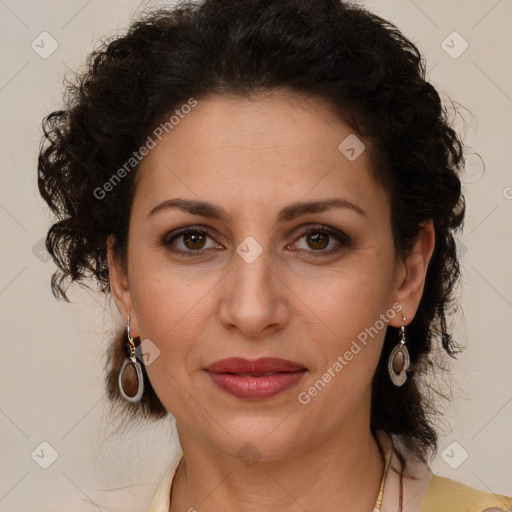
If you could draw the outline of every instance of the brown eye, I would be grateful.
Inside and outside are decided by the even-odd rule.
[[[331,255],[353,246],[352,239],[344,233],[328,226],[320,225],[322,226],[313,226],[304,231],[294,244],[296,249],[304,253],[308,253],[312,256],[318,257]]]
[[[329,243],[329,236],[325,234],[321,233],[315,233],[307,236],[308,243],[312,249],[319,250],[325,249]]]
[[[163,246],[167,247],[172,251],[179,254],[187,256],[198,256],[203,255],[207,252],[224,248],[213,240],[213,234],[206,230],[208,228],[200,229],[185,228],[178,231],[171,232],[163,238],[161,242]]]
[[[183,243],[187,249],[195,250],[202,249],[205,243],[205,236],[195,232],[182,235]]]

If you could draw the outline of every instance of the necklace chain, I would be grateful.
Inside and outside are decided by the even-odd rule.
[[[375,506],[373,512],[379,512],[381,508],[382,501],[384,489],[386,473],[387,473],[386,468],[385,468],[379,492]]]

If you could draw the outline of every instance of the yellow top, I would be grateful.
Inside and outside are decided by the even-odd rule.
[[[447,478],[433,474],[428,465],[420,461],[408,459],[407,466],[407,473],[403,476],[402,512],[512,512],[512,497],[483,492]],[[400,500],[400,463],[396,455],[393,444],[397,442],[384,432],[378,431],[377,437],[385,456],[385,476],[383,493],[379,497],[375,510],[382,512],[398,512]],[[153,499],[147,512],[169,512],[170,504],[170,491],[175,472],[183,455],[181,451],[168,468],[158,486]]]
[[[427,492],[422,505],[421,512],[430,512],[448,510],[451,512],[499,512],[501,511],[512,512],[512,498],[501,495],[482,492],[447,478],[437,476],[433,476],[430,481],[427,488]]]

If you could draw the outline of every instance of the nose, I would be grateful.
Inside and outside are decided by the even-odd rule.
[[[283,329],[288,323],[290,314],[289,301],[289,291],[279,270],[279,266],[273,263],[268,250],[264,250],[254,260],[245,256],[243,249],[233,255],[233,265],[223,281],[219,318],[224,327],[229,330],[238,330],[240,335],[246,338],[258,338]]]

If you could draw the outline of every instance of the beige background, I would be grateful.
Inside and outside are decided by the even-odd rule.
[[[69,294],[73,304],[58,303],[50,293],[49,281],[54,266],[38,248],[51,219],[37,190],[36,167],[41,118],[61,105],[62,80],[68,68],[78,69],[100,36],[111,36],[124,27],[140,3],[136,1],[100,0],[0,0],[0,103],[1,107],[0,214],[1,235],[0,308],[2,337],[0,423],[2,449],[0,483],[0,512],[122,510],[127,512],[146,510],[149,498],[176,448],[171,421],[128,430],[124,435],[107,438],[110,426],[106,424],[103,379],[104,354],[109,332],[119,319],[114,303],[108,304],[100,295],[77,288]],[[458,321],[457,339],[468,347],[454,367],[453,403],[446,411],[438,457],[430,464],[434,472],[486,491],[512,495],[512,268],[512,188],[511,159],[512,98],[511,37],[512,1],[506,0],[367,0],[367,7],[395,22],[424,51],[431,80],[443,94],[452,97],[472,112],[461,110],[467,122],[465,138],[469,152],[478,153],[485,162],[486,171],[477,155],[468,154],[468,169],[464,179],[468,208],[465,230],[459,242],[463,266],[461,298],[465,313]],[[59,44],[57,50],[44,60],[30,45],[45,30]],[[456,30],[470,47],[455,59],[444,50],[441,43]],[[462,49],[463,39],[449,37],[452,54]],[[46,470],[39,466],[50,461],[54,449],[57,458]]]

